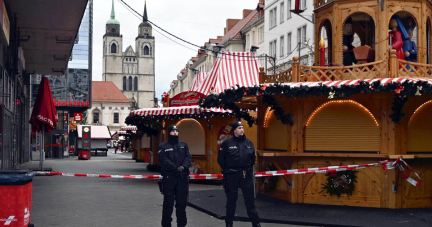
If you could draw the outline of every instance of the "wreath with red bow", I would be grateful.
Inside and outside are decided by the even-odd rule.
[[[343,194],[347,194],[347,196],[351,196],[355,188],[355,183],[358,181],[356,180],[357,176],[356,175],[357,171],[348,170],[346,171],[335,172],[327,173],[326,176],[329,176],[328,177],[326,182],[322,184],[323,187],[321,193],[325,191],[326,193],[330,194],[330,196],[336,195],[339,197]]]
[[[275,191],[278,180],[279,180],[277,176],[267,176],[269,177],[264,177],[262,178],[262,182],[264,186],[264,189],[265,193],[271,193]],[[265,168],[265,171],[277,171],[277,169],[271,161],[270,164],[269,162]]]

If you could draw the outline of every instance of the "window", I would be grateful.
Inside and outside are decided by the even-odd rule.
[[[111,32],[114,33],[116,33],[116,29],[112,28]]]
[[[128,90],[131,91],[132,91],[132,78],[133,77],[129,76],[128,81]]]
[[[290,12],[291,8],[291,0],[287,0],[287,19],[290,19],[291,17],[291,10]]]
[[[247,34],[246,39],[246,46],[245,51],[248,51],[250,48],[250,36],[251,35]]]
[[[301,48],[304,48],[305,47],[306,39],[306,25],[303,26],[297,29],[297,42],[300,43],[301,43]]]
[[[149,55],[149,48],[150,47],[146,46],[144,48],[144,55]]]
[[[93,115],[93,123],[99,123],[99,112],[94,112]]]
[[[284,36],[281,36],[280,39],[280,57],[283,57],[284,55]]]
[[[292,50],[291,49],[291,44],[292,34],[291,32],[287,34],[287,55],[288,55],[290,54]]]
[[[277,20],[277,7],[276,7],[271,10],[270,11],[270,28],[272,28],[276,26]]]
[[[136,76],[134,79],[134,91],[138,91],[138,79]]]
[[[258,43],[262,43],[264,40],[264,26],[262,26],[258,28]]]
[[[276,58],[276,46],[277,40],[273,40],[275,41],[270,42],[269,49],[270,56]]]
[[[284,21],[284,17],[285,19],[284,14],[284,3],[283,1],[280,5],[280,23],[283,23]]]
[[[255,32],[254,30],[252,33],[252,45],[256,45],[256,41]]]
[[[111,48],[111,53],[117,53],[117,47],[115,43],[112,43]]]
[[[114,113],[114,119],[113,123],[119,123],[119,113]]]
[[[307,0],[300,0],[300,8],[301,10],[305,10],[306,8],[306,6]]]
[[[123,79],[123,90],[126,91],[127,89],[126,76],[124,76]]]

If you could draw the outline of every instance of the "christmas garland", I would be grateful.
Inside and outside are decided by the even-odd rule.
[[[349,85],[342,85],[339,87],[329,87],[323,84],[313,87],[306,86],[292,87],[277,83],[270,85],[266,84],[252,87],[237,87],[237,89],[227,90],[217,95],[211,95],[200,99],[199,104],[203,108],[218,107],[233,109],[239,109],[234,103],[241,101],[244,96],[263,96],[263,102],[272,107],[275,111],[276,116],[282,121],[283,119],[287,123],[293,118],[288,115],[284,114],[283,108],[276,104],[276,99],[264,98],[267,96],[276,96],[290,98],[301,98],[309,96],[325,96],[330,99],[339,98],[346,98],[352,95],[363,93],[368,94],[383,92],[395,92],[396,96],[392,106],[393,114],[390,115],[392,121],[398,123],[403,116],[403,108],[408,96],[412,96],[426,94],[432,94],[432,86],[425,81],[412,82],[408,80],[402,83],[389,83],[382,86],[380,81],[369,83],[365,81],[359,81],[355,86]]]
[[[327,173],[326,176],[329,176],[328,177],[326,182],[322,184],[322,188],[323,190],[319,193],[325,192],[329,194],[331,195],[329,196],[337,195],[337,197],[339,197],[343,194],[347,194],[345,195],[350,196],[352,195],[354,190],[355,190],[355,185],[357,176],[356,175],[357,171],[348,170],[346,171],[335,172]]]
[[[277,183],[279,179],[277,176],[269,176],[267,177],[263,177],[262,180],[262,185],[263,183],[265,193],[271,193],[275,191]],[[272,162],[269,162],[265,168],[266,171],[277,171],[277,169]]]

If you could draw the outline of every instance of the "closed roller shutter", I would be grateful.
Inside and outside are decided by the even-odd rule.
[[[305,130],[305,151],[345,152],[376,152],[380,151],[380,130],[375,119],[368,110],[361,105],[353,101],[332,101],[325,104],[315,112],[309,120]]]
[[[430,100],[429,102],[420,107],[413,115],[410,120],[408,124],[407,133],[407,152],[432,152],[432,103]]]
[[[289,139],[287,130],[287,126],[285,125],[279,120],[277,118],[274,114],[274,111],[270,111],[268,116],[266,120],[265,137],[265,150],[287,151]]]

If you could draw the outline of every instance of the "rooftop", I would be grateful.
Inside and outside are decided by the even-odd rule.
[[[129,103],[130,101],[117,87],[113,82],[109,81],[93,81],[92,84],[92,101],[95,102],[114,102]]]

